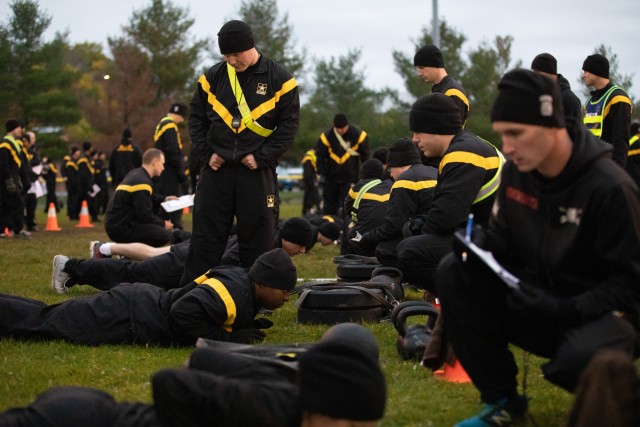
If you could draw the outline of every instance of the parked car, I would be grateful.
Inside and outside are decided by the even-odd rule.
[[[303,171],[302,167],[293,167],[285,165],[278,165],[276,169],[278,183],[280,191],[298,191],[302,189],[302,183]]]

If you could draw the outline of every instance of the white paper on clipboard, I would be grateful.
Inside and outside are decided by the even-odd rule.
[[[172,212],[185,208],[183,207],[188,207],[193,206],[194,202],[194,195],[193,194],[189,195],[185,195],[178,198],[179,199],[165,201],[160,204],[166,212]]]
[[[480,248],[470,240],[467,240],[459,231],[454,233],[455,238],[465,246],[471,254],[475,256],[494,272],[510,289],[520,289],[519,285],[520,279],[508,271],[496,260],[491,252]]]

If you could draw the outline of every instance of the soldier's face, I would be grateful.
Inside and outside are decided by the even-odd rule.
[[[253,59],[252,50],[248,50],[246,51],[229,54],[225,54],[224,58],[227,63],[233,67],[236,72],[242,72],[246,70],[249,66],[253,65]]]
[[[256,289],[258,293],[256,293],[259,305],[265,308],[270,310],[274,310],[278,308],[283,306],[285,302],[289,301],[289,291],[281,289],[272,288],[259,284],[258,284]]]

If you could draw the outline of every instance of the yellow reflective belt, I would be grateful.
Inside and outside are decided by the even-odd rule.
[[[133,193],[131,192],[143,191],[147,191],[151,194],[153,194],[153,190],[151,185],[147,184],[128,185],[121,184],[117,186],[116,191],[123,191]]]
[[[227,68],[229,80],[240,112],[242,116],[243,123],[251,130],[255,133],[265,138],[271,135],[274,130],[267,129],[261,126],[256,122],[255,122],[251,116],[251,112],[244,96],[242,89],[239,85],[234,84],[237,80],[236,72],[232,66],[227,63]]]
[[[235,302],[231,296],[229,292],[223,283],[218,280],[213,278],[210,278],[198,284],[208,286],[212,288],[218,295],[220,297],[226,308],[227,313],[227,317],[223,325],[223,329],[224,329],[228,332],[232,332],[232,326],[236,319],[237,311]]]

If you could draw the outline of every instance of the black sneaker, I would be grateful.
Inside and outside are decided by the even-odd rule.
[[[486,404],[481,412],[477,415],[457,423],[454,427],[500,427],[511,426],[515,423],[523,419],[528,409],[528,397],[519,395],[512,399],[504,398],[493,404]]]
[[[101,253],[99,249],[102,244],[104,244],[104,242],[96,241],[91,241],[90,244],[90,259],[94,259],[111,258],[111,256],[107,256]]]

